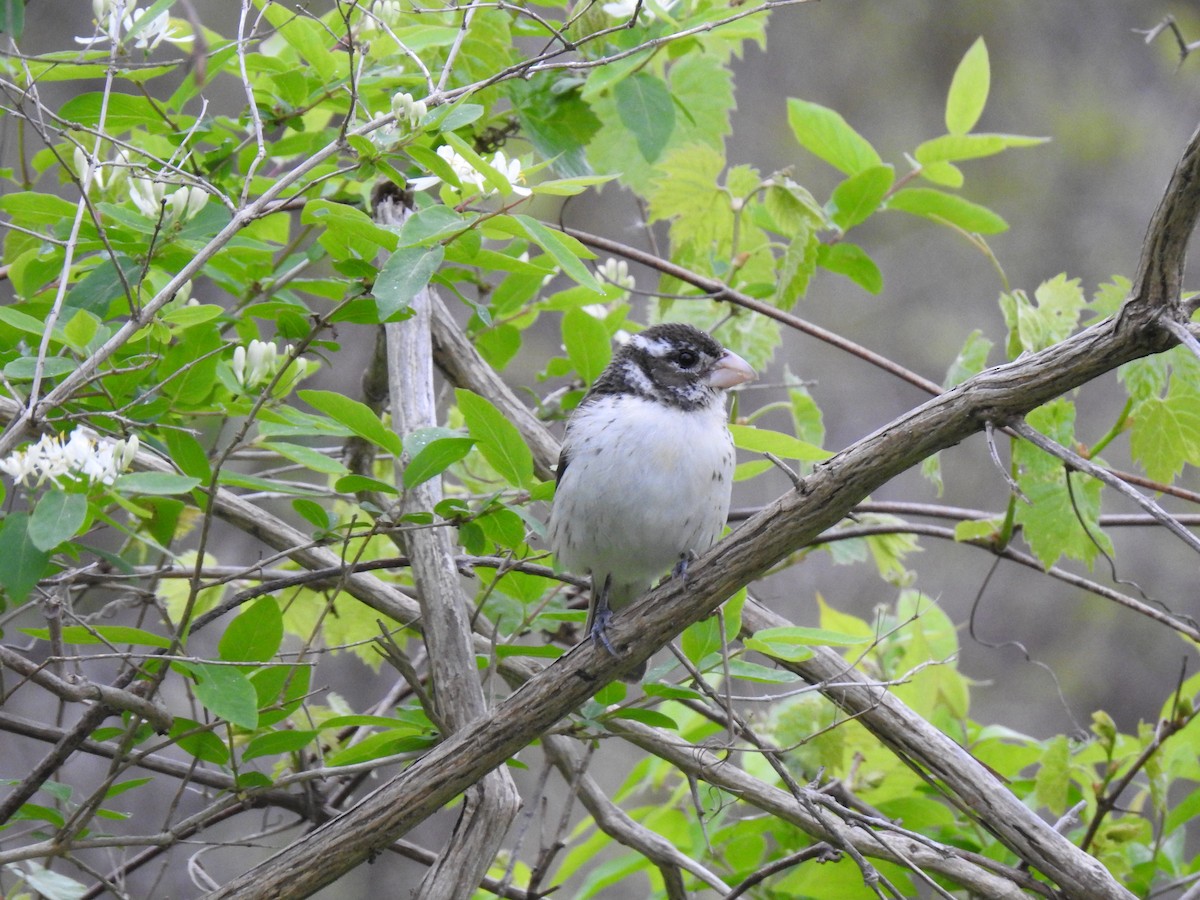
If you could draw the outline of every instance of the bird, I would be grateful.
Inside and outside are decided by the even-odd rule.
[[[559,567],[578,574],[591,573],[592,585],[586,632],[593,642],[617,657],[606,632],[611,616],[647,592],[657,578],[670,572],[686,575],[686,563],[714,543],[722,532],[730,506],[735,454],[727,423],[726,390],[757,377],[750,364],[706,333],[686,323],[658,324],[631,336],[618,350],[567,420],[556,476],[556,489],[548,525],[549,543]],[[641,681],[646,664],[622,677],[628,681]]]

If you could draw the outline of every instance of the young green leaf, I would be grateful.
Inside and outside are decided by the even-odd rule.
[[[792,98],[788,102],[788,121],[799,143],[821,159],[848,175],[854,175],[870,167],[881,165],[881,159],[870,143],[851,127],[840,114],[833,110],[815,103]]]
[[[45,575],[48,568],[49,553],[38,548],[28,534],[29,516],[25,513],[10,513],[4,518],[0,533],[0,585],[15,604],[23,603],[32,587]]]
[[[974,42],[958,65],[948,92],[945,114],[946,127],[950,134],[965,134],[974,128],[986,104],[990,86],[990,69],[987,49],[982,37]]]
[[[882,290],[883,284],[882,274],[874,262],[861,247],[844,241],[832,245],[823,244],[819,249],[817,259],[818,265],[828,270],[848,277],[870,293],[877,294]]]
[[[669,90],[663,80],[644,70],[618,82],[614,90],[618,113],[621,120],[634,136],[641,154],[647,161],[652,163],[658,160],[670,138],[675,125],[675,107]]]
[[[37,549],[48,552],[76,535],[87,520],[87,497],[82,494],[50,490],[39,499],[29,520],[28,529],[29,539]]]
[[[861,223],[877,210],[894,181],[894,170],[889,164],[865,168],[841,182],[832,193],[829,206],[830,217],[843,232]]]
[[[222,660],[234,662],[267,662],[279,651],[283,633],[282,617],[277,600],[270,597],[263,597],[244,609],[228,626],[219,643],[219,655]]]
[[[565,313],[562,322],[562,339],[568,357],[576,372],[586,384],[592,384],[608,364],[612,355],[611,341],[607,329],[601,321],[576,306]]]
[[[383,424],[378,415],[364,404],[336,392],[313,390],[301,390],[297,395],[302,400],[351,430],[355,434],[396,456],[400,456],[403,450],[400,438]]]
[[[406,489],[414,487],[440,474],[451,465],[465,457],[475,444],[475,439],[452,432],[422,444],[411,458],[403,472],[403,484]],[[414,453],[407,437],[404,443],[409,452]]]
[[[479,450],[500,476],[513,486],[527,487],[533,482],[533,466],[532,453],[521,437],[520,432],[486,399],[468,390],[456,389],[455,394],[459,408],[465,420],[471,437],[477,442]]]
[[[1007,231],[1008,225],[1004,219],[987,208],[958,196],[929,188],[905,188],[888,198],[886,209],[898,210],[939,222],[949,223],[971,233],[992,234]]]
[[[242,728],[253,729],[258,726],[258,708],[255,689],[248,678],[237,667],[199,662],[181,662],[176,664],[190,672],[196,680],[194,688],[197,699],[214,715]]]
[[[817,461],[829,458],[833,454],[817,446],[784,433],[744,425],[734,424],[729,426],[736,447],[750,451],[763,453],[768,452],[781,458],[809,461]]]

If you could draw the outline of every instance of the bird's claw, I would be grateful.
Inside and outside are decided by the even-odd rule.
[[[694,550],[687,550],[680,554],[680,558],[673,568],[671,574],[671,578],[682,578],[685,584],[687,584],[688,570],[690,563],[698,557]]]
[[[591,627],[590,636],[594,643],[602,647],[613,657],[619,656],[609,639],[606,631],[608,623],[612,616],[611,610],[605,608],[596,610]]]

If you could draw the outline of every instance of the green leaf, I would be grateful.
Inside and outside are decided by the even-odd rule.
[[[398,457],[403,453],[403,447],[400,438],[383,424],[378,415],[364,404],[336,392],[313,390],[303,390],[296,393],[299,398],[321,412],[348,428],[355,434]]]
[[[191,673],[196,679],[194,690],[198,700],[214,715],[242,728],[253,729],[258,726],[258,707],[255,689],[250,680],[237,667],[198,662],[175,663]]]
[[[211,481],[212,473],[207,454],[197,439],[189,432],[179,429],[172,428],[166,430],[165,441],[172,460],[184,475],[198,479],[200,484],[207,484]]]
[[[265,448],[277,452],[282,456],[310,470],[324,474],[338,476],[348,474],[348,469],[340,460],[310,447],[282,441],[266,441],[261,445]]]
[[[24,26],[24,0],[0,0],[0,33],[9,34],[13,40],[19,41],[22,37]]]
[[[1046,806],[1053,815],[1060,815],[1066,810],[1070,783],[1070,768],[1069,745],[1066,735],[1059,735],[1049,741],[1041,758],[1041,764],[1035,779],[1035,796],[1039,804]]]
[[[613,713],[604,717],[606,719],[626,719],[657,728],[673,730],[678,730],[679,726],[678,722],[666,714],[653,710],[641,708],[626,707],[619,708]]]
[[[76,535],[87,520],[88,503],[85,494],[67,493],[52,489],[42,496],[35,507],[28,524],[28,536],[33,545],[40,550],[48,552]]]
[[[466,422],[470,435],[477,443],[479,450],[499,475],[512,485],[520,487],[529,487],[533,480],[533,462],[531,452],[521,437],[520,432],[486,399],[468,390],[456,388],[455,393],[458,406]]]
[[[977,329],[969,334],[963,347],[949,368],[943,384],[948,389],[980,373],[986,368],[988,355],[993,345],[992,341],[982,335],[982,332]]]
[[[113,486],[116,491],[129,494],[158,495],[176,495],[188,493],[200,484],[200,480],[194,477],[158,472],[134,472],[119,476]]]
[[[66,297],[65,306],[72,309],[86,310],[101,319],[107,318],[110,304],[115,300],[126,298],[126,285],[136,291],[143,264],[123,254],[118,254],[115,261],[106,257],[100,260],[83,279],[71,288]]]
[[[722,645],[718,621],[716,616],[711,616],[689,626],[685,629],[681,638],[681,647],[683,652],[692,663],[698,664],[707,656],[720,650]]]
[[[65,626],[60,630],[63,643],[78,645],[109,644],[114,645],[136,645],[166,648],[171,647],[172,641],[164,636],[131,626],[93,625],[89,627],[81,626]],[[21,631],[39,640],[50,640],[50,633],[48,628],[28,628]]]
[[[832,192],[829,211],[832,219],[844,232],[864,221],[877,210],[894,181],[894,170],[889,164],[865,168],[841,182]]]
[[[1049,567],[1064,555],[1091,564],[1100,551],[1112,554],[1111,540],[1099,527],[1102,483],[1079,473],[1072,473],[1069,491],[1063,465],[1058,459],[1025,442],[1017,442],[1012,453],[1019,469],[1017,480],[1028,502],[1019,502],[1016,507],[1015,521],[1022,526],[1024,538],[1043,565]],[[1073,403],[1060,399],[1037,409],[1026,418],[1029,424],[1063,446],[1073,446],[1075,413]]]
[[[768,452],[780,458],[810,461],[816,461],[829,458],[832,453],[812,444],[787,434],[746,425],[731,424],[729,428],[736,447],[750,451],[763,453]]]
[[[847,123],[841,115],[832,109],[810,102],[793,98],[788,100],[788,120],[794,134],[800,144],[821,159],[848,175],[854,175],[870,167],[881,165],[881,158],[871,145]]]
[[[257,736],[248,743],[242,753],[242,761],[246,762],[255,758],[295,752],[303,748],[313,741],[320,732],[313,730],[290,730],[288,731],[277,731]]]
[[[301,224],[320,225],[324,229],[318,239],[321,244],[335,260],[356,259],[372,259],[381,250],[394,251],[400,242],[396,233],[378,225],[365,213],[355,207],[322,199],[314,199],[306,202],[301,213]]]
[[[981,520],[968,520],[957,523],[954,530],[954,540],[961,542],[988,540],[994,538],[999,532],[1004,520],[1000,518],[990,518]]]
[[[811,653],[807,648],[811,646],[849,646],[868,642],[869,638],[836,632],[819,628],[795,627],[762,629],[743,641],[746,648],[758,651],[772,657],[792,661],[802,661],[811,657]]]
[[[897,192],[886,201],[885,208],[909,213],[941,223],[948,223],[971,233],[986,234],[1002,233],[1009,228],[1005,220],[987,208],[956,195],[929,188],[906,188]]]
[[[413,298],[428,285],[431,278],[436,273],[444,258],[443,246],[436,245],[430,248],[408,247],[399,249],[390,255],[379,272],[372,289],[377,305],[381,322],[394,321],[395,316],[408,310]]]
[[[23,357],[13,360],[6,365],[3,370],[5,376],[16,381],[31,381],[40,370],[42,378],[52,379],[66,375],[78,368],[78,363],[73,359],[62,357],[48,357],[40,360],[35,357]]]
[[[355,474],[351,474],[337,480],[334,485],[334,489],[339,493],[356,493],[362,491],[375,491],[392,494],[399,494],[398,489],[393,485],[380,480]]]
[[[919,145],[914,152],[915,159],[924,167],[934,166],[940,163],[987,157],[997,154],[1006,149],[1033,146],[1048,142],[1048,138],[1001,134],[948,134],[926,141]]]
[[[64,103],[58,114],[61,118],[94,128],[100,125],[101,116],[103,112],[103,126],[105,133],[113,135],[139,127],[147,126],[160,121],[160,114],[153,101],[146,96],[113,92],[107,94],[100,92],[89,92],[75,95]]]
[[[603,295],[604,289],[580,259],[592,258],[596,255],[573,238],[551,229],[537,220],[525,215],[515,215],[510,219],[519,224],[523,233],[552,257],[565,273],[579,284]]]
[[[22,604],[35,584],[47,573],[50,554],[39,549],[28,535],[29,516],[24,513],[10,513],[4,518],[0,533],[0,584],[14,603]]]
[[[562,322],[562,339],[568,357],[577,374],[589,385],[598,377],[608,364],[612,355],[611,343],[607,328],[600,320],[576,306],[565,313]]]
[[[1000,305],[1009,333],[1006,350],[1010,359],[1016,358],[1021,352],[1045,349],[1065,339],[1075,330],[1087,302],[1078,279],[1068,279],[1064,273],[1044,282],[1036,289],[1033,302],[1022,290],[1001,294]]]
[[[532,143],[541,158],[549,160],[553,171],[563,177],[574,178],[590,176],[592,172],[586,158],[586,148],[590,139],[600,127],[600,122],[589,105],[581,98],[578,83],[572,76],[557,72],[540,72],[527,79],[517,79],[504,82],[522,126],[522,135]],[[542,193],[545,185],[538,185],[538,191]]]
[[[675,124],[675,108],[668,86],[659,78],[644,70],[618,82],[614,90],[618,113],[622,122],[634,136],[642,156],[650,163],[657,161],[670,139]]]
[[[464,458],[475,444],[475,439],[441,428],[427,428],[406,436],[404,445],[411,458],[403,472],[403,484],[406,489],[412,488],[440,474],[451,465]]]
[[[200,723],[181,716],[176,716],[174,725],[169,735],[181,749],[199,760],[222,766],[228,762],[229,750],[224,742]]]
[[[990,68],[987,48],[981,36],[971,46],[957,67],[948,92],[945,113],[946,129],[952,134],[966,134],[975,126],[986,104],[990,86]]]
[[[883,282],[882,275],[877,266],[861,247],[843,241],[833,245],[821,245],[817,258],[818,265],[832,272],[845,275],[870,293],[877,294],[882,290]]]
[[[1130,449],[1133,456],[1143,467],[1149,477],[1157,481],[1171,483],[1186,463],[1195,464],[1200,463],[1200,389],[1176,371],[1172,375],[1168,394],[1165,398],[1151,397],[1135,406],[1131,415]]]
[[[219,643],[219,655],[221,660],[233,662],[265,662],[271,660],[279,650],[283,634],[283,624],[278,602],[270,597],[263,597],[244,609],[228,626]]]

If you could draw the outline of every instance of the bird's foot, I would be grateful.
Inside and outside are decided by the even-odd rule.
[[[590,632],[590,636],[594,643],[602,647],[613,657],[619,656],[609,639],[606,632],[607,626],[612,617],[612,611],[606,607],[597,609],[594,614]]]
[[[698,557],[694,550],[687,550],[680,554],[680,558],[673,568],[671,574],[671,578],[682,578],[685,585],[687,584],[688,570],[690,563]]]

